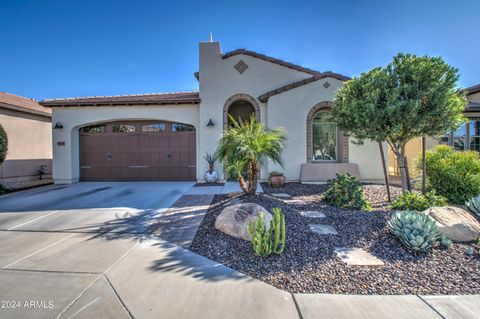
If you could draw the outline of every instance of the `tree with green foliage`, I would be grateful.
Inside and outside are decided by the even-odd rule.
[[[224,163],[226,171],[229,176],[235,176],[238,180],[242,191],[246,194],[255,194],[258,181],[259,168],[262,163],[269,159],[283,167],[281,156],[284,144],[287,138],[285,131],[279,128],[273,129],[268,129],[260,122],[256,120],[255,116],[251,116],[250,120],[243,123],[238,123],[234,118],[229,115],[232,125],[224,133],[219,142],[217,153],[220,160]],[[247,176],[246,182],[244,174]]]
[[[0,165],[5,160],[8,148],[8,141],[6,133],[1,125],[0,126]]]
[[[459,127],[465,120],[462,112],[467,102],[465,95],[457,88],[458,70],[444,62],[442,58],[425,56],[420,57],[408,54],[398,54],[385,68],[378,67],[351,80],[346,82],[342,88],[336,92],[333,114],[339,127],[349,136],[353,137],[355,143],[362,144],[364,140],[371,140],[382,143],[386,141],[393,151],[399,164],[403,191],[410,190],[405,145],[412,139],[425,136],[438,136]]]

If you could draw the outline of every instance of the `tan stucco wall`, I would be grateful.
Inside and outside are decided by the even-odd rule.
[[[53,130],[53,166],[54,164],[53,177],[56,183],[69,183],[78,181],[79,177],[79,128],[91,124],[115,120],[161,120],[178,122],[193,125],[198,133],[199,122],[198,105],[192,104],[186,105],[160,105],[138,106],[84,107],[53,108],[53,115],[52,119],[53,123],[59,122],[63,125],[63,129],[59,129]],[[65,142],[64,146],[57,145],[58,142]],[[197,164],[200,159],[197,151]],[[197,144],[198,146],[199,136],[197,132]]]
[[[0,108],[0,123],[6,132],[8,140],[8,153],[5,161],[0,167],[0,179],[7,182],[18,180],[25,180],[30,179],[35,176],[40,165],[47,165],[51,170],[52,146],[51,119],[48,117],[5,109]]]
[[[422,138],[416,138],[407,143],[405,150],[405,154],[406,153],[409,170],[411,177],[414,177],[420,173],[416,171],[415,164],[416,160],[421,156],[422,148]],[[396,176],[400,176],[399,170],[395,155],[391,148],[388,146],[388,171],[390,175]],[[426,137],[426,150],[430,150],[435,146],[439,144],[439,138],[431,137]]]

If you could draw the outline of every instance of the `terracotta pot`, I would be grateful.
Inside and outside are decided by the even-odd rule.
[[[285,183],[285,176],[283,175],[272,175],[270,179],[271,186],[274,187],[283,187]]]

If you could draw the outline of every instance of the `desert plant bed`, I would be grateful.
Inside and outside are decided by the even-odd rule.
[[[295,183],[288,183],[282,188],[271,188],[266,184],[262,184],[265,194],[239,197],[244,202],[253,202],[261,205],[271,212],[274,207],[279,207],[285,213],[286,233],[286,241],[284,253],[263,258],[253,254],[250,242],[232,237],[214,229],[215,219],[231,198],[226,195],[216,195],[205,217],[191,247],[194,252],[286,291],[301,293],[379,294],[480,294],[480,259],[478,255],[468,256],[465,252],[468,246],[478,251],[477,243],[461,244],[455,243],[448,249],[437,247],[426,253],[415,253],[403,246],[398,239],[389,232],[387,222],[394,212],[388,207],[384,185],[364,185],[365,198],[372,204],[372,211],[367,212],[356,210],[338,209],[327,204],[322,200],[327,185],[307,185]],[[334,251],[336,247],[350,247],[361,248],[383,261],[384,266],[349,266],[339,259]],[[309,224],[319,223],[334,226],[339,235],[321,235],[311,232]],[[300,211],[322,211],[327,217],[319,219],[301,216]],[[294,203],[289,203],[282,198],[272,197],[270,193],[286,193],[291,195]],[[393,187],[392,192],[396,197],[401,193],[400,189]]]

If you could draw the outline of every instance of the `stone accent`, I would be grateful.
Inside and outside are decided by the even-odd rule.
[[[247,70],[249,66],[242,60],[241,60],[235,64],[234,67],[240,74],[242,74]]]
[[[325,218],[326,216],[325,214],[319,211],[301,211],[299,212],[303,217],[314,218]]]
[[[291,196],[289,194],[285,193],[272,193],[271,196],[279,198],[290,198]]]
[[[335,249],[335,252],[340,259],[345,263],[349,265],[366,266],[380,266],[384,265],[384,262],[366,251],[360,248],[348,248],[340,247]]]
[[[324,87],[328,89],[330,86],[330,84],[327,80],[323,85]]]
[[[287,204],[294,205],[304,205],[305,203],[305,201],[298,199],[284,199],[283,202]]]
[[[314,106],[309,112],[307,116],[306,124],[306,128],[307,134],[306,133],[307,143],[307,161],[308,163],[312,162],[313,154],[313,139],[312,122],[314,117],[317,112],[322,111],[330,111],[334,106],[333,102],[329,101],[323,101]],[[337,129],[337,162],[344,163],[348,163],[348,139],[341,130]]]
[[[268,230],[272,216],[264,207],[254,203],[241,203],[224,208],[215,220],[215,228],[231,236],[249,241],[250,237],[247,232],[247,226],[250,221],[254,221],[256,217],[263,213],[265,224]]]
[[[330,225],[314,224],[310,224],[309,227],[311,231],[317,234],[322,235],[337,235],[338,233],[334,227]]]
[[[445,207],[432,207],[423,212],[436,219],[438,230],[451,240],[462,242],[467,242],[477,240],[480,236],[480,224],[470,212],[460,207],[452,206]]]
[[[260,108],[259,104],[254,98],[247,94],[242,93],[240,94],[236,94],[232,96],[225,102],[223,110],[223,125],[224,131],[227,127],[228,123],[228,112],[229,108],[234,102],[242,100],[245,101],[249,102],[254,107],[255,111],[255,116],[258,121],[262,120],[261,119]]]

